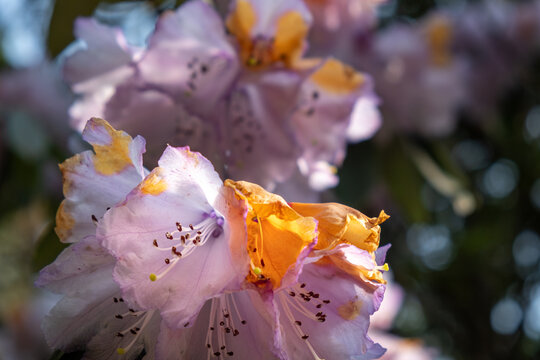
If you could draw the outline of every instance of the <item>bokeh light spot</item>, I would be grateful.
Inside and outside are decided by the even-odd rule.
[[[407,231],[407,245],[412,252],[419,256],[423,264],[427,267],[433,270],[442,270],[448,265],[452,257],[452,244],[449,229],[443,225],[431,225],[415,224]]]
[[[506,159],[500,159],[489,167],[484,174],[482,183],[484,192],[489,196],[497,199],[501,199],[509,195],[515,188],[517,184],[519,173],[517,167],[514,162]]]
[[[537,179],[531,188],[530,195],[531,201],[535,207],[537,207],[540,211],[540,179]]]
[[[517,236],[514,242],[513,247],[513,252],[514,258],[517,264],[521,266],[530,266],[535,265],[538,261],[540,257],[540,238],[537,233],[530,230],[524,230]]]
[[[491,325],[494,331],[500,334],[507,335],[514,333],[521,323],[523,316],[523,312],[519,304],[515,300],[509,299],[503,299],[496,304],[492,309],[490,317]]]

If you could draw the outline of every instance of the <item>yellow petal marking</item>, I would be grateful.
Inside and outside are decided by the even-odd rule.
[[[65,241],[71,234],[73,228],[75,224],[75,220],[65,209],[65,199],[60,205],[57,211],[56,216],[56,222],[55,231],[61,241]]]
[[[229,32],[236,37],[240,48],[240,57],[245,65],[251,68],[260,68],[265,67],[277,62],[283,62],[286,66],[290,66],[301,56],[309,27],[299,12],[295,11],[290,11],[286,12],[279,17],[276,23],[276,31],[273,37],[266,38],[252,33],[258,18],[252,5],[247,0],[238,0],[236,6],[227,18],[226,25]]]
[[[304,41],[307,35],[309,29],[308,25],[304,20],[301,14],[295,11],[289,11],[284,14],[278,19],[273,47],[273,61],[283,61],[287,66],[291,66],[295,61],[301,57],[304,46]]]
[[[360,314],[363,304],[364,303],[360,300],[355,300],[357,301],[350,301],[338,307],[338,314],[344,319],[350,321],[355,319]]]
[[[311,75],[311,80],[317,85],[330,93],[342,95],[346,95],[358,90],[365,82],[365,77],[360,73],[356,71],[351,67],[340,62],[340,61],[331,58],[326,60],[322,66]]]
[[[64,196],[68,196],[73,186],[72,181],[70,174],[72,172],[77,172],[75,171],[82,163],[82,156],[79,154],[77,154],[70,158],[69,158],[59,165],[60,170],[62,175],[63,185],[63,192]]]
[[[255,12],[251,4],[245,0],[240,0],[236,2],[236,6],[229,15],[226,21],[226,25],[229,32],[236,37],[240,48],[240,58],[249,65],[250,59],[252,64],[256,66],[255,59],[250,57],[253,46],[251,36],[251,32],[257,20]]]
[[[317,235],[317,224],[314,218],[302,216],[288,206],[284,199],[277,195],[268,192],[258,185],[241,181],[237,182],[230,180],[226,180],[224,185],[235,190],[236,197],[247,202],[248,206],[248,212],[246,220],[246,225],[248,234],[247,249],[252,263],[251,270],[246,280],[260,286],[266,286],[269,282],[274,289],[279,287],[283,278],[289,269],[295,265],[298,257],[302,251],[314,241]]]
[[[132,140],[132,138],[124,132],[115,130],[109,123],[101,119],[95,119],[96,122],[94,126],[103,126],[111,138],[110,143],[105,145],[93,145],[95,154],[94,161],[94,167],[97,172],[104,175],[111,175],[119,173],[132,163],[129,154],[129,146]]]
[[[427,23],[426,38],[430,53],[431,61],[435,66],[442,67],[448,66],[452,62],[451,45],[453,34],[452,25],[449,19],[444,16],[435,16]]]
[[[165,180],[161,177],[162,169],[157,167],[143,180],[139,186],[139,190],[142,194],[151,195],[155,196],[160,194],[167,189],[167,184]]]

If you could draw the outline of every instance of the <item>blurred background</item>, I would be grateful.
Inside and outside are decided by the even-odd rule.
[[[540,1],[365,0],[376,8],[376,19],[368,24],[326,7],[331,0],[311,0],[309,5],[323,10],[310,35],[309,55],[330,54],[371,75],[381,104],[382,126],[372,139],[349,146],[343,166],[339,168],[340,185],[324,193],[322,199],[342,202],[374,217],[382,208],[393,217],[383,225],[382,242],[393,244],[388,256],[394,290],[385,299],[394,306],[387,318],[377,322],[381,332],[391,337],[387,358],[486,359],[527,359],[540,357],[540,69]],[[57,65],[73,40],[73,22],[77,16],[95,16],[103,23],[121,26],[133,44],[143,45],[160,12],[177,7],[183,1],[0,0],[0,359],[48,359],[52,354],[42,338],[39,323],[58,298],[32,287],[37,271],[54,259],[63,248],[53,230],[56,210],[62,198],[61,176],[57,164],[82,148],[80,136],[69,127],[68,109],[75,97],[62,80]]]

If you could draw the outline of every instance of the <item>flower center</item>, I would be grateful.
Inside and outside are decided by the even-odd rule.
[[[199,223],[195,225],[191,224],[183,224],[180,222],[176,222],[174,231],[164,233],[164,240],[154,239],[152,243],[157,250],[167,254],[163,259],[165,266],[159,274],[150,273],[149,277],[152,282],[160,279],[166,275],[178,262],[182,258],[189,256],[196,248],[202,246],[211,239],[219,237],[223,232],[224,218],[213,210],[209,213],[204,215],[204,219]],[[159,245],[164,243],[166,245]]]

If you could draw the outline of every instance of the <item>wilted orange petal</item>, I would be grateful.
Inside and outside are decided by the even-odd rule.
[[[319,238],[315,249],[326,249],[334,247],[340,243],[349,243],[359,248],[373,253],[379,247],[380,231],[379,224],[385,221],[389,216],[382,211],[378,218],[369,218],[357,210],[337,203],[310,204],[300,203],[290,203],[291,207],[300,214],[304,216],[314,217],[318,222]]]
[[[280,287],[282,279],[289,270],[293,268],[303,250],[315,241],[317,237],[317,221],[310,217],[304,217],[289,207],[287,203],[279,196],[268,192],[258,185],[241,181],[237,182],[230,180],[226,180],[225,185],[235,190],[235,196],[248,202],[248,212],[246,223],[248,234],[247,245],[252,264],[251,271],[246,280],[264,287],[269,281],[273,289]]]

